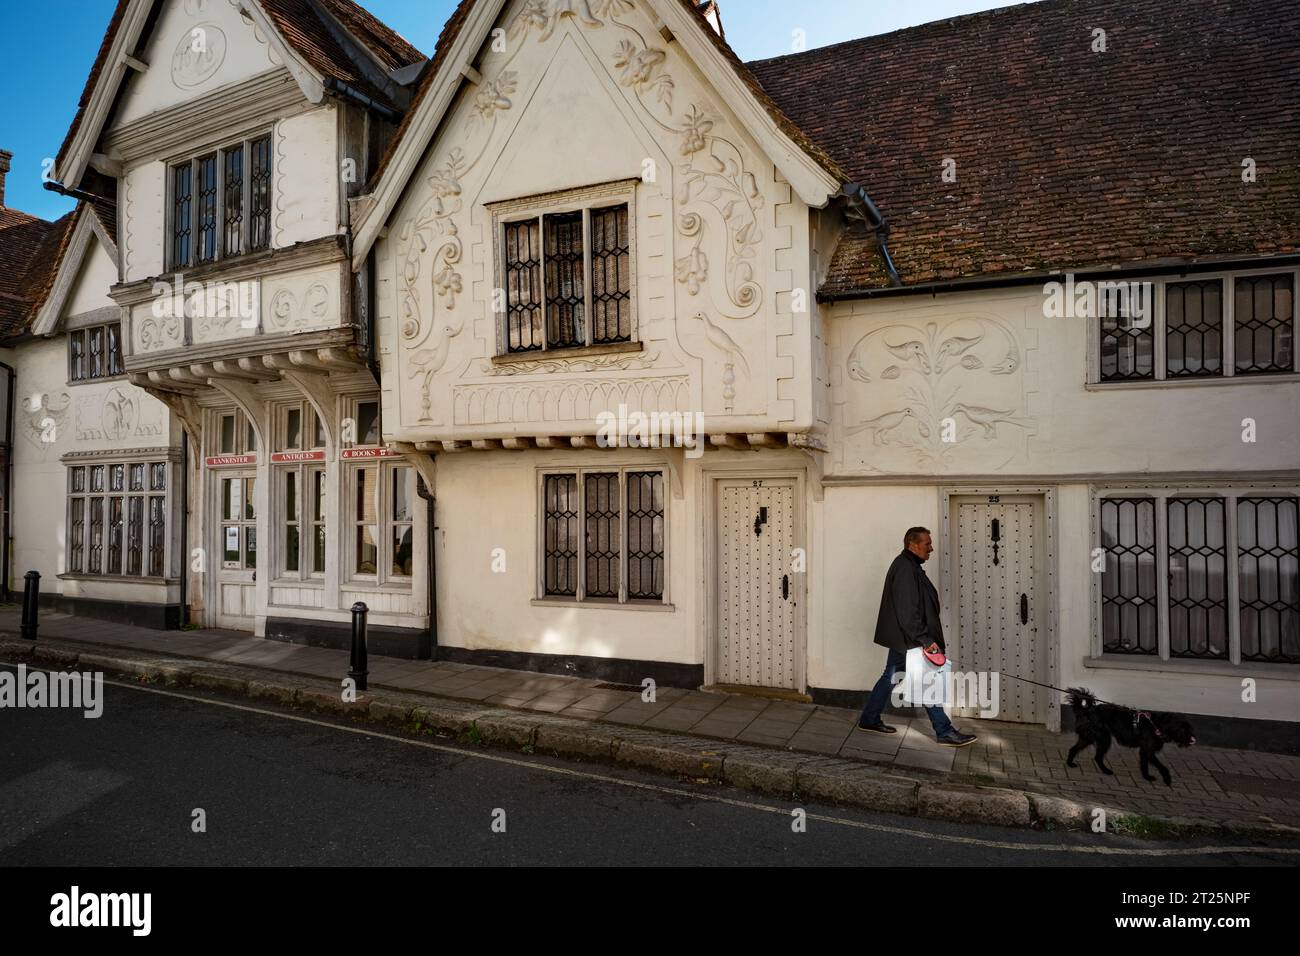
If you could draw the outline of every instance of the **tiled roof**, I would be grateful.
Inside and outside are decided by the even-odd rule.
[[[0,340],[6,340],[23,332],[48,295],[77,215],[75,211],[52,223],[0,205]]]
[[[335,18],[387,68],[392,69],[420,61],[424,57],[415,47],[351,0],[260,0],[264,9],[286,41],[308,63],[325,77],[332,77],[360,89],[380,101],[386,101],[384,95],[370,84],[327,27],[313,3],[318,4]],[[84,88],[77,109],[59,153],[56,168],[62,167],[67,152],[84,118],[86,109],[130,0],[119,0]]]
[[[948,20],[748,65],[776,103],[864,187],[893,226],[888,244],[905,284],[1080,269],[1090,266],[1300,252],[1300,4],[1260,0],[1047,0]],[[883,287],[888,283],[873,238],[850,231],[839,244],[822,291],[836,296]],[[1095,28],[1105,29],[1106,52],[1093,52]],[[1244,184],[1242,163],[1251,158],[1257,181]],[[943,181],[946,159],[955,160],[956,182]]]

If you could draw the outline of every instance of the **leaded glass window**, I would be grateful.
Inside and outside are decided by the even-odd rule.
[[[1294,274],[1283,274],[1237,277],[1234,282],[1233,333],[1235,373],[1239,375],[1260,373],[1291,372],[1294,367]]]
[[[663,472],[627,470],[546,474],[542,476],[540,529],[543,570],[541,596],[603,601],[664,601],[665,585],[666,535]]]
[[[575,348],[631,341],[633,333],[632,248],[629,203],[550,212],[502,223],[501,237],[505,319],[504,337],[506,353]]]

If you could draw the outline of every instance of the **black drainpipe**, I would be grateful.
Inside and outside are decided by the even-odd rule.
[[[190,517],[190,510],[188,497],[189,485],[188,473],[189,447],[189,431],[182,426],[181,430],[182,440],[182,467],[180,492],[182,512],[181,521],[181,542],[180,553],[181,563],[180,586],[180,625],[182,629],[190,623],[190,611],[188,605],[188,578],[190,563],[188,544],[188,525]]]
[[[10,585],[11,567],[11,543],[13,538],[11,524],[11,517],[13,513],[11,498],[12,485],[15,387],[16,370],[6,363],[0,361],[0,368],[6,372],[6,411],[4,427],[5,455],[5,463],[3,474],[0,478],[0,492],[3,496],[3,516],[4,530],[3,537],[0,541],[0,561],[2,578],[3,598],[7,603],[13,598]]]
[[[427,589],[427,603],[429,614],[430,660],[437,660],[438,640],[437,622],[435,524],[435,495],[426,485],[422,477],[417,477],[417,494],[426,501],[427,548],[428,558]],[[435,462],[435,456],[431,454],[429,459]]]
[[[874,231],[885,268],[889,277],[890,285],[897,287],[903,284],[899,274],[888,249],[887,242],[890,229],[888,221],[868,195],[864,187],[859,184],[850,182],[843,185],[841,193],[848,201],[848,217],[863,221]]]

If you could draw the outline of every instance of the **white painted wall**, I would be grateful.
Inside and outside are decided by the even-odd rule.
[[[116,265],[110,255],[96,239],[89,243],[78,277],[64,306],[64,314],[74,316],[115,305],[108,295],[108,290],[117,280]]]
[[[694,490],[685,498],[668,498],[668,584],[672,610],[585,605],[537,606],[532,603],[537,596],[538,469],[542,467],[589,467],[632,463],[659,464],[665,460],[646,451],[615,455],[600,452],[548,454],[476,453],[438,457],[436,520],[438,644],[462,648],[692,663],[701,662],[697,588],[700,578],[694,529],[699,521]],[[504,548],[507,571],[492,572],[493,549]],[[694,489],[695,477],[689,473],[684,484]]]
[[[14,461],[11,522],[14,537],[12,575],[18,588],[24,573],[35,568],[42,574],[42,591],[124,600],[164,601],[162,586],[124,584],[120,582],[60,582],[56,576],[65,569],[67,472],[60,456],[71,452],[166,447],[175,442],[169,414],[164,405],[124,379],[73,384],[67,382],[67,341],[62,334],[8,350],[6,361],[16,368]]]
[[[511,3],[499,21],[511,39],[506,52],[483,58],[483,85],[463,90],[392,216],[377,249],[377,311],[384,368],[385,421],[392,437],[410,441],[533,434],[593,434],[597,413],[618,408],[700,410],[708,417],[709,431],[800,431],[814,420],[808,316],[791,314],[791,289],[810,287],[806,253],[808,212],[678,44],[664,44],[642,6],[606,5],[592,26],[576,16],[557,16],[544,27],[521,14],[525,4]],[[585,361],[554,354],[536,364],[502,368],[489,361],[499,348],[492,293],[504,280],[497,274],[493,214],[487,203],[635,179],[633,236],[638,352]]]
[[[268,45],[266,36],[254,27],[251,19],[226,0],[171,0],[166,3],[142,57],[150,66],[144,74],[130,73],[126,93],[113,122],[114,127],[124,125],[160,110],[275,68],[280,62]]]
[[[1045,318],[1040,286],[933,296],[910,296],[836,304],[830,311],[832,403],[834,407],[830,472],[837,475],[1152,474],[1175,472],[1300,470],[1300,383],[1255,378],[1226,384],[1171,383],[1149,388],[1087,388],[1088,319]],[[1241,440],[1243,418],[1256,420],[1258,441],[1248,445]],[[942,442],[942,420],[951,417],[956,423],[956,442]]]
[[[318,109],[278,121],[274,134],[272,243],[279,248],[337,233],[340,221],[338,181],[340,177],[337,119],[337,111],[332,103]]]

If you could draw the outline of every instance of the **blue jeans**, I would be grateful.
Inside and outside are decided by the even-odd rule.
[[[895,674],[905,670],[906,656],[901,652],[890,649],[888,655],[884,671],[872,691],[859,720],[859,725],[870,726],[879,723],[893,687]],[[923,708],[931,721],[936,737],[941,738],[954,730],[953,726],[941,706],[927,706]]]

